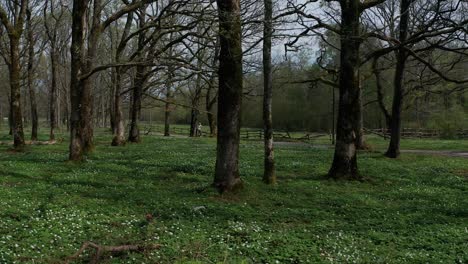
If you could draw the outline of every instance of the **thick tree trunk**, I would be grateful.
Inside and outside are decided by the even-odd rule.
[[[20,57],[19,46],[20,42],[19,38],[19,34],[15,34],[14,36],[10,36],[10,54],[11,58],[10,73],[11,104],[12,128],[13,135],[14,141],[14,148],[18,149],[23,147],[25,143],[24,139],[23,122],[22,112],[21,105],[21,89],[20,85],[21,77]]]
[[[392,106],[392,113],[390,123],[391,137],[388,149],[384,156],[391,158],[395,158],[399,157],[400,153],[401,127],[401,117],[404,93],[404,89],[403,85],[406,61],[409,53],[402,47],[397,50],[396,53],[397,60],[394,79],[394,94]],[[399,27],[399,42],[405,42],[408,35],[409,9],[412,0],[402,0],[400,10],[401,17]]]
[[[220,44],[221,48],[220,55],[219,77],[218,118],[217,155],[214,183],[214,187],[221,193],[241,188],[243,186],[239,173],[239,156],[241,104],[242,103],[243,81],[242,56],[241,28],[240,9],[240,0],[217,0],[218,5],[219,19]]]
[[[83,86],[84,84],[80,81],[79,76],[83,71],[83,61],[85,26],[87,3],[86,1],[73,1],[72,24],[71,62],[70,89],[70,101],[71,105],[70,124],[70,139],[69,160],[74,161],[82,161],[84,158],[84,129],[81,117],[83,105],[82,106]]]
[[[359,35],[360,1],[356,0],[340,1],[342,13],[341,22],[341,43],[339,93],[339,104],[337,124],[337,136],[334,157],[332,166],[329,172],[329,177],[336,179],[360,179],[358,171],[356,151],[356,128],[359,121],[360,110],[359,99],[360,95],[359,64],[359,50],[360,44]]]
[[[264,136],[264,170],[263,181],[268,184],[275,184],[276,180],[274,156],[273,143],[273,133],[272,110],[273,87],[272,82],[272,61],[271,57],[273,28],[272,17],[273,7],[272,0],[264,0],[265,15],[264,28],[263,53],[263,63],[264,85],[263,108]]]
[[[27,34],[28,46],[28,52],[27,75],[27,85],[29,93],[30,100],[31,118],[32,130],[31,137],[31,141],[38,141],[38,116],[36,96],[33,85],[34,77],[33,67],[34,65],[34,38],[31,19],[31,14],[28,10],[27,18],[27,22],[28,30]]]

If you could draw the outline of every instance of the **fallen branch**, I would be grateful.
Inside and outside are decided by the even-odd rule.
[[[25,145],[54,145],[63,141],[63,139],[57,141],[56,140],[48,141],[25,141]],[[13,141],[9,142],[11,141],[6,142],[4,141],[0,141],[0,145],[13,145]]]
[[[131,245],[109,246],[105,246],[96,244],[88,241],[84,243],[76,253],[71,256],[67,257],[63,264],[67,264],[79,258],[82,253],[88,248],[93,248],[97,252],[93,255],[91,259],[90,264],[95,264],[99,263],[101,256],[106,253],[111,253],[113,254],[123,252],[143,252],[149,250],[159,249],[162,246],[158,244],[148,245]]]

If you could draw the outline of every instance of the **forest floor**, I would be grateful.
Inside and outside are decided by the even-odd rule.
[[[278,186],[266,186],[261,183],[262,169],[262,142],[243,141],[241,148],[241,173],[246,187],[237,194],[219,195],[209,188],[202,192],[211,182],[215,159],[215,140],[208,138],[165,138],[157,136],[143,137],[143,144],[131,144],[117,148],[109,146],[110,136],[100,131],[96,139],[96,149],[84,164],[65,163],[68,146],[66,140],[53,145],[27,146],[23,152],[8,152],[9,146],[0,146],[0,205],[0,263],[62,263],[69,256],[75,253],[84,242],[91,241],[101,245],[161,245],[160,249],[148,250],[144,252],[103,256],[102,263],[468,263],[468,198],[468,164],[464,158],[410,153],[404,153],[400,159],[392,160],[383,157],[382,152],[388,142],[375,138],[368,138],[375,151],[359,153],[359,171],[368,179],[364,182],[339,182],[325,179],[334,149],[300,144],[277,144],[276,151]],[[418,140],[403,140],[402,149],[449,151],[462,151],[467,149],[468,141]],[[76,263],[88,263],[92,250],[86,250]]]

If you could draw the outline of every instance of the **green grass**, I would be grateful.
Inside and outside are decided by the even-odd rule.
[[[115,148],[109,146],[111,137],[101,132],[97,138],[96,151],[81,165],[66,163],[67,143],[48,146],[29,146],[21,154],[8,151],[9,146],[0,146],[0,259],[0,263],[57,263],[75,252],[84,241],[92,241],[105,245],[138,244],[162,244],[161,249],[140,254],[124,254],[105,258],[103,263],[367,263],[468,263],[468,164],[466,159],[405,154],[398,160],[385,159],[380,153],[360,153],[359,160],[360,172],[370,180],[363,183],[330,181],[323,178],[330,166],[333,150],[303,145],[282,145],[276,149],[277,170],[279,184],[273,187],[263,185],[260,181],[262,173],[262,147],[260,142],[243,142],[241,149],[241,172],[246,188],[236,195],[219,195],[210,189],[201,193],[196,192],[211,183],[215,160],[215,140],[206,138],[200,139],[145,137],[142,144]],[[154,221],[146,221],[146,214],[154,215]],[[80,260],[86,264],[88,252]]]

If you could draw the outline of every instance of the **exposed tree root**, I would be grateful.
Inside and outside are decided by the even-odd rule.
[[[80,256],[86,249],[91,248],[95,249],[95,253],[91,256],[90,264],[98,264],[103,254],[110,253],[112,254],[124,252],[143,252],[149,250],[153,250],[158,249],[162,246],[158,244],[148,245],[132,245],[110,246],[105,246],[96,244],[88,241],[84,243],[76,253],[70,256],[65,259],[64,264],[67,264],[79,258]]]

